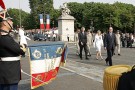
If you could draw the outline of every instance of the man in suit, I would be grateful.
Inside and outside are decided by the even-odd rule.
[[[109,66],[112,66],[112,58],[116,44],[116,37],[114,33],[113,32],[113,28],[111,27],[109,27],[109,33],[107,34],[106,35],[104,39],[104,47],[106,51],[107,49],[107,58],[105,59],[107,66],[109,63]]]
[[[87,35],[85,31],[85,28],[83,27],[82,26],[81,31],[78,35],[79,40],[80,52],[80,58],[82,61],[82,53],[83,47],[85,52],[85,57],[88,61],[87,52]]]

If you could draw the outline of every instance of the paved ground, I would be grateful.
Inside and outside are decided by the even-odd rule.
[[[103,90],[102,84],[103,80],[103,76],[104,70],[107,66],[105,66],[105,64],[104,60],[96,60],[95,56],[95,52],[96,53],[94,48],[91,49],[92,53],[92,57],[88,57],[90,58],[89,60],[85,60],[85,58],[82,60],[81,61],[77,55],[76,55],[75,51],[76,51],[75,47],[73,43],[69,43],[71,44],[68,44],[69,50],[69,52],[66,66],[61,68],[59,73],[56,79],[47,85],[43,86],[45,87],[40,87],[34,90],[37,90],[73,90]],[[121,54],[122,56],[115,55],[113,58],[113,64],[115,65],[120,64],[124,64],[131,65],[135,64],[135,49],[123,48],[121,48]],[[26,75],[22,74],[22,80],[19,85],[19,90],[30,90],[30,77]],[[26,58],[22,58],[21,65],[22,63],[22,68],[25,72],[29,73],[29,64],[28,57],[24,57]],[[102,50],[103,54],[103,58],[106,58],[106,51]],[[32,41],[28,43],[30,44],[35,43],[45,43],[43,42],[36,42]]]

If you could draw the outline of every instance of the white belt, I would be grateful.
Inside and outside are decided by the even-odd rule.
[[[1,61],[19,61],[21,57],[19,56],[17,57],[3,57],[2,56]]]

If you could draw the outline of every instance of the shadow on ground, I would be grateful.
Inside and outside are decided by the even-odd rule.
[[[28,84],[19,84],[19,89],[17,90],[31,90],[30,83],[26,83]],[[42,87],[38,87],[40,88],[32,89],[33,90],[44,90],[44,88]]]

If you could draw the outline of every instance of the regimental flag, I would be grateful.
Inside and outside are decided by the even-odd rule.
[[[40,29],[43,30],[45,29],[43,19],[43,14],[39,14],[40,20]]]
[[[3,1],[4,0],[0,0],[0,6],[4,9],[6,9],[5,5]]]
[[[50,15],[48,13],[46,16],[46,30],[50,30]]]
[[[0,11],[0,16],[1,18],[5,18],[7,10],[6,11],[6,7],[3,1],[4,0],[0,0],[0,6],[3,10]]]
[[[30,65],[31,79],[31,89],[34,89],[38,87],[48,83],[52,80],[55,79],[57,74],[59,70],[60,64],[66,63],[65,62],[67,55],[67,45],[65,43],[61,42],[56,42],[58,43],[41,44],[35,45],[31,45],[27,47],[29,47]]]

